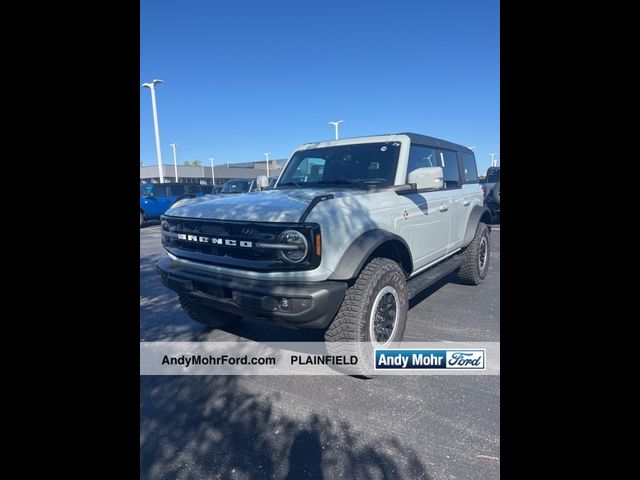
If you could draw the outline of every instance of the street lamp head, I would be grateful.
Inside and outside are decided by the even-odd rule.
[[[171,147],[175,147],[179,144],[175,143],[170,144]]]
[[[347,123],[343,120],[338,120],[340,121],[335,121],[329,122],[330,125],[334,125],[337,126],[343,123]]]
[[[158,79],[154,79],[152,82],[148,83],[144,83],[140,86],[143,87],[149,88],[151,89],[155,88],[155,86],[159,84],[164,83],[163,81]]]

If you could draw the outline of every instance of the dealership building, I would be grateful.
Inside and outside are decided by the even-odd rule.
[[[226,180],[233,179],[253,179],[261,175],[267,175],[267,170],[266,161],[259,162],[251,162],[217,165],[214,166],[215,185],[222,185]],[[185,183],[212,184],[212,170],[211,166],[192,166],[178,165],[177,170],[178,182]],[[140,165],[140,181],[143,183],[159,183],[160,178],[158,165],[144,166]],[[279,175],[287,159],[269,160],[269,178],[275,178]],[[163,168],[164,182],[176,182],[176,167],[172,164],[163,164]]]

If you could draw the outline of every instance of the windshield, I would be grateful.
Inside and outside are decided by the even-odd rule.
[[[500,171],[499,169],[497,170],[489,171],[487,174],[486,183],[496,183],[501,180],[500,179]]]
[[[147,195],[151,187],[150,185],[140,185],[140,196],[143,197]]]
[[[221,193],[245,193],[249,191],[251,180],[229,180],[224,183],[222,188]]]
[[[382,142],[376,143],[353,144],[296,151],[281,176],[277,188],[331,186],[358,187],[356,188],[386,187],[394,184],[400,146],[400,142]]]

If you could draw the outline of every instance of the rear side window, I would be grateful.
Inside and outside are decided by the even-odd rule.
[[[186,185],[185,186],[185,193],[190,194],[195,194],[202,193],[203,189],[201,185],[195,184],[188,184]]]
[[[461,187],[460,182],[457,154],[455,151],[447,150],[441,150],[439,153],[439,157],[440,161],[439,166],[443,166],[444,182],[444,189],[450,189]]]
[[[474,154],[470,153],[463,152],[462,154],[463,166],[464,170],[463,174],[465,183],[478,183],[477,167]]]
[[[184,194],[185,190],[185,186],[183,185],[173,185],[169,188],[171,188],[171,192],[172,196],[179,196]]]

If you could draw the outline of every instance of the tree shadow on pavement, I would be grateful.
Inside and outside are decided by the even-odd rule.
[[[330,479],[338,477],[352,479],[379,479],[430,478],[415,452],[392,437],[365,435],[357,431],[347,422],[310,412],[296,418],[289,416],[273,405],[282,399],[279,393],[269,395],[249,392],[239,384],[237,377],[227,376],[141,376],[141,478],[146,479]]]

